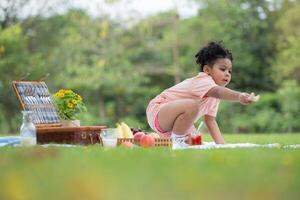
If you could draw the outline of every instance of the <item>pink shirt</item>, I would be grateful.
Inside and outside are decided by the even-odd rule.
[[[196,100],[199,104],[199,113],[197,119],[204,115],[208,115],[216,117],[218,108],[220,101],[220,99],[204,96],[209,90],[217,85],[212,78],[212,77],[201,71],[199,74],[191,78],[189,78],[172,87],[165,90],[160,94],[150,101],[146,111],[149,124],[152,128],[154,127],[153,123],[156,116],[162,104],[172,101],[182,99],[192,99]]]

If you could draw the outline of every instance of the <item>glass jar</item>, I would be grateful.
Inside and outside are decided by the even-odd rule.
[[[22,111],[23,116],[23,120],[22,124],[20,128],[21,144],[23,146],[29,146],[36,145],[37,141],[36,136],[36,130],[35,126],[33,122],[33,112],[31,111]]]

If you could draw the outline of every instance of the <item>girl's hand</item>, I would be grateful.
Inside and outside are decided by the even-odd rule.
[[[255,102],[255,94],[252,92],[251,94],[245,93],[240,93],[238,97],[239,101],[242,105],[248,105],[254,102]]]

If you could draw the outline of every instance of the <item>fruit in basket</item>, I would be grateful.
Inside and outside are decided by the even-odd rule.
[[[126,123],[122,122],[120,123],[122,124],[117,123],[116,125],[119,133],[118,138],[133,138],[133,134],[130,128]]]
[[[140,131],[138,133],[137,131],[134,135],[134,139],[137,141],[140,141],[141,137],[145,135],[145,133]]]
[[[140,142],[140,146],[144,147],[148,148],[146,147],[151,147],[155,146],[155,139],[150,135],[145,135],[141,137]]]
[[[116,127],[117,125],[118,134],[118,138],[124,138],[124,136],[122,128],[120,124],[118,122],[117,124]]]
[[[133,138],[133,134],[130,128],[126,123],[122,122],[121,123],[121,128],[123,133],[123,137],[126,138]]]
[[[121,145],[121,147],[130,149],[133,148],[134,145],[132,145],[134,144],[128,141],[124,141]]]

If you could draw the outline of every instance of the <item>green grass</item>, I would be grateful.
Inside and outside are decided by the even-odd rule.
[[[226,143],[255,143],[260,144],[275,143],[279,143],[283,145],[294,144],[300,144],[300,133],[296,134],[238,134],[224,134],[224,136]],[[204,141],[212,141],[211,137],[207,134],[204,134]]]
[[[300,171],[300,149],[282,149],[278,148],[270,149],[265,148],[247,149],[227,149],[174,151],[161,148],[144,149],[138,148],[129,150],[120,148],[109,150],[96,146],[69,148],[63,148],[57,147],[45,148],[37,146],[30,148],[14,148],[8,147],[0,148],[0,199],[123,199],[171,199],[259,199],[299,199]],[[267,134],[263,135],[229,135],[225,135],[226,141],[231,143],[236,142],[294,144],[300,143],[300,134],[284,135]],[[209,137],[205,135],[203,140],[208,141]]]

